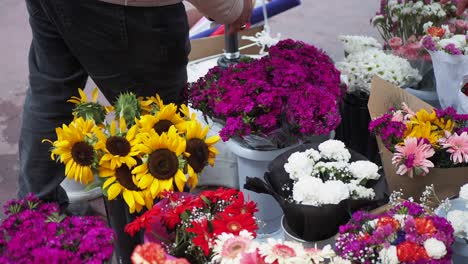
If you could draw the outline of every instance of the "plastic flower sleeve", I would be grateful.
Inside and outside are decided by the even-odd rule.
[[[464,76],[468,73],[468,55],[450,55],[443,51],[437,51],[435,52],[430,52],[433,62],[434,72],[436,77],[437,91],[441,107],[444,108],[451,106],[460,111],[466,110],[466,105],[461,106],[462,100],[459,100],[460,95],[459,88]],[[460,113],[468,113],[466,111]]]
[[[338,227],[348,221],[351,213],[359,209],[367,208],[372,209],[377,207],[385,203],[385,195],[384,193],[386,189],[384,177],[382,177],[377,181],[368,181],[368,188],[372,186],[376,194],[375,200],[345,200],[336,205],[332,204],[318,207],[317,206],[305,205],[297,203],[292,200],[292,181],[284,168],[284,165],[291,154],[298,151],[304,151],[311,148],[317,149],[318,145],[317,143],[301,145],[282,154],[270,163],[268,170],[264,176],[264,181],[257,178],[248,178],[244,188],[256,192],[270,194],[277,200],[284,213],[287,225],[289,228],[288,232],[302,239],[309,241],[320,241],[334,236],[338,231]],[[351,161],[365,160],[365,157],[351,150]]]

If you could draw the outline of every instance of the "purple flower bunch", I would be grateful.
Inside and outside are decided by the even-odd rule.
[[[369,123],[369,131],[370,131],[380,136],[387,149],[394,150],[394,146],[401,141],[404,136],[406,130],[406,126],[402,121],[397,121],[393,118],[393,114],[385,113],[380,117],[374,120]]]
[[[386,212],[376,215],[358,211],[354,213],[350,221],[345,225],[340,227],[340,233],[336,243],[336,251],[342,257],[353,262],[366,264],[377,263],[451,263],[451,246],[454,242],[453,229],[449,222],[445,219],[440,217],[428,214],[421,205],[408,201],[403,201]]]
[[[198,109],[212,118],[221,120],[226,124],[220,133],[223,140],[227,140],[234,137],[241,138],[247,135],[256,135],[269,138],[274,137],[280,132],[300,138],[315,135],[324,135],[336,128],[340,121],[338,106],[347,89],[340,86],[340,73],[335,67],[329,56],[315,47],[302,42],[287,39],[270,48],[269,55],[258,59],[248,59],[241,62],[224,70],[219,67],[213,68],[203,77],[191,85],[189,98],[194,108]]]
[[[75,216],[67,217],[60,214],[58,205],[51,203],[43,203],[31,194],[22,199],[9,201],[4,206],[4,210],[7,217],[0,225],[0,263],[10,264],[11,263],[40,264],[45,263],[50,264],[73,263],[71,264],[92,263],[98,264],[109,262],[112,256],[114,233],[99,217],[81,217]]]

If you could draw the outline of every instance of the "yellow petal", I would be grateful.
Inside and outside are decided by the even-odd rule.
[[[78,91],[81,98],[81,102],[87,102],[87,96],[81,88],[78,88]]]
[[[125,201],[129,207],[131,212],[133,210],[135,210],[135,202],[134,197],[131,190],[123,189],[123,197]]]
[[[175,182],[178,189],[181,193],[183,191],[186,180],[187,181],[186,177],[179,169],[175,176]]]
[[[152,197],[156,197],[159,191],[159,180],[154,180],[152,184],[151,185],[150,190]]]
[[[114,183],[116,179],[116,177],[111,177],[109,178],[103,183],[102,188],[103,189],[107,188],[110,184]]]
[[[152,174],[145,174],[140,180],[138,184],[138,187],[142,189],[146,189],[152,183],[154,179],[151,175]]]
[[[144,164],[140,165],[134,168],[132,171],[133,174],[146,174],[148,170],[147,164]]]
[[[125,119],[122,115],[120,118],[119,124],[119,128],[121,133],[125,131],[126,131],[127,126],[126,123]]]
[[[164,191],[169,191],[173,189],[173,179],[171,178],[167,180],[164,180],[160,181],[160,193]]]
[[[209,145],[212,145],[216,143],[220,140],[220,136],[218,135],[210,137],[205,140],[205,143]]]
[[[112,121],[110,127],[110,132],[111,136],[114,136],[116,132],[116,126],[115,121]]]
[[[141,192],[136,191],[132,191],[133,193],[134,198],[136,203],[138,203],[140,205],[144,205],[145,203],[143,196],[141,193]]]
[[[119,184],[112,184],[109,188],[107,192],[108,194],[108,199],[111,200],[115,199],[120,193],[122,190],[122,186]]]
[[[92,102],[97,102],[98,96],[98,89],[96,86],[93,90],[92,95]]]

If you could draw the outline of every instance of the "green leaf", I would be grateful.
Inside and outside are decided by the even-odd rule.
[[[188,211],[184,211],[180,216],[182,221],[184,221],[188,219],[190,217],[188,213],[186,212]]]
[[[211,201],[209,199],[202,195],[203,196],[200,196],[203,201],[209,206],[211,205]]]

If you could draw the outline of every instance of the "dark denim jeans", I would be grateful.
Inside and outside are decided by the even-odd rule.
[[[64,190],[59,185],[64,178],[64,166],[50,159],[50,144],[41,143],[42,139],[56,139],[55,128],[71,121],[72,104],[65,102],[73,95],[78,95],[77,89],[84,87],[88,77],[91,77],[108,100],[113,101],[118,94],[124,91],[131,91],[142,97],[159,93],[165,102],[183,103],[187,77],[186,68],[190,46],[188,35],[188,23],[183,4],[152,8],[118,6],[93,0],[26,0],[33,37],[29,55],[29,86],[25,100],[19,148],[20,161],[19,192],[20,198],[30,192],[47,201],[56,201],[65,206],[69,202]]]

